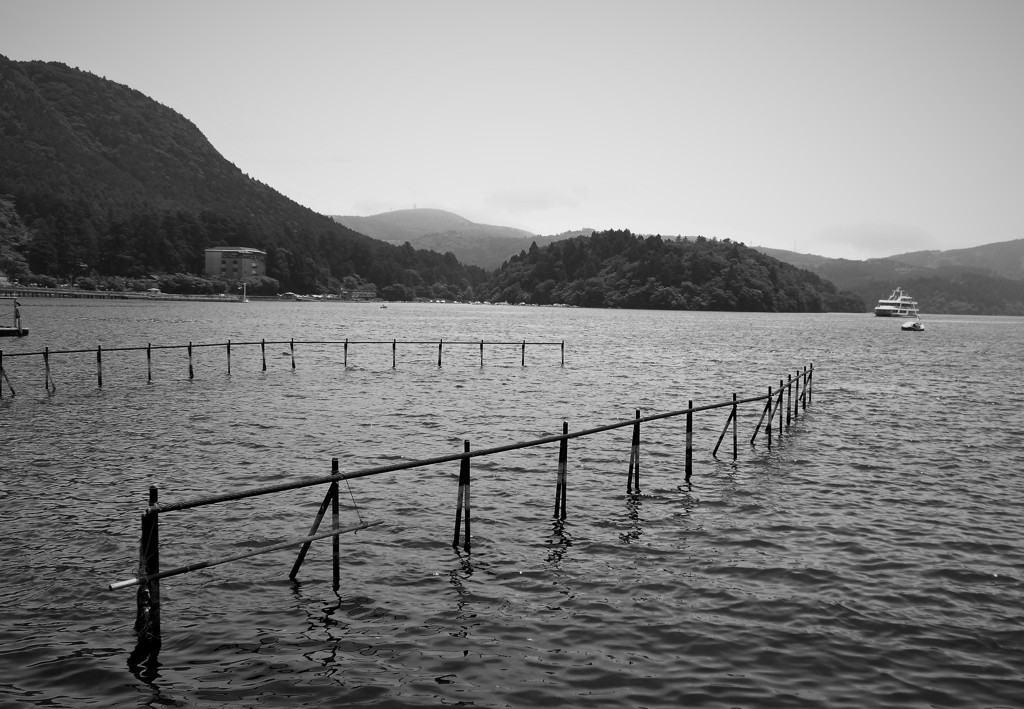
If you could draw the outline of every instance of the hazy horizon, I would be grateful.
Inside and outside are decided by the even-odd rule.
[[[196,125],[223,156],[251,176],[324,215],[366,215],[419,206],[447,210],[478,223],[515,227],[546,236],[586,228],[729,238],[751,245],[861,260],[923,249],[955,249],[1022,238],[1024,218],[1024,96],[1016,87],[1024,46],[1016,37],[1024,19],[1024,3],[1005,1],[810,2],[579,1],[498,3],[456,2],[184,2],[166,6],[107,0],[85,3],[1,0],[0,53],[14,60],[58,61],[127,85],[175,110]]]

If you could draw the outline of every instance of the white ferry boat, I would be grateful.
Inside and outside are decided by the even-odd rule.
[[[879,300],[877,305],[874,310],[874,315],[881,317],[919,317],[918,303],[908,294],[900,288],[898,286],[888,298]]]

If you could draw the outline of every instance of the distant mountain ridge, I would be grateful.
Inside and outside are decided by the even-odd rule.
[[[478,266],[490,270],[496,269],[511,257],[529,249],[532,243],[542,246],[558,240],[592,233],[592,228],[551,236],[539,236],[528,231],[511,227],[479,224],[446,210],[426,208],[414,208],[387,212],[369,216],[331,216],[335,221],[355,231],[389,243],[400,245],[407,242],[415,248],[432,250],[442,254],[450,252],[463,264]]]
[[[1024,315],[1024,238],[955,250],[910,252],[889,257],[860,261],[830,258],[763,247],[754,247],[760,251],[779,260],[811,271],[832,282],[838,287],[855,293],[872,306],[898,286],[902,287],[918,300],[924,313],[1008,315]]]

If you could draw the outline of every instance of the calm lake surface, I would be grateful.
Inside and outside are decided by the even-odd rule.
[[[929,316],[925,333],[901,333],[898,322],[861,315],[767,315],[410,304],[117,302],[23,299],[22,312],[30,337],[0,342],[6,375],[0,407],[0,705],[7,707],[587,706],[592,707],[1024,707],[1024,318]],[[353,480],[342,486],[342,526],[380,520],[381,524],[341,537],[341,586],[333,590],[330,540],[315,542],[295,583],[288,580],[295,548],[169,578],[161,582],[163,641],[157,664],[134,665],[135,590],[109,591],[108,584],[134,576],[140,523],[151,483],[165,502],[328,474],[334,457],[344,472],[461,452],[465,439],[477,450],[572,431],[685,408],[758,395],[813,363],[812,402],[770,448],[762,434],[750,445],[762,404],[740,406],[738,461],[731,458],[731,434],[716,459],[710,454],[728,418],[728,408],[696,413],[692,479],[684,481],[685,416],[644,423],[640,455],[641,495],[625,494],[632,431],[629,427],[568,441],[567,520],[553,519],[558,444],[472,459],[472,551],[452,548],[459,462]],[[160,516],[163,569],[236,554],[308,533],[325,490],[320,487]],[[445,343],[439,368],[437,340],[565,343],[564,367],[559,346],[520,346],[478,346]],[[259,345],[233,345],[228,376],[226,348],[198,344],[292,340],[290,344],[267,344],[265,372]],[[90,351],[49,356],[54,393],[48,393],[42,354],[45,349]],[[112,350],[153,343],[150,384],[145,352]],[[103,346],[103,387],[97,387],[96,346]],[[192,379],[186,350],[156,347],[194,343]]]

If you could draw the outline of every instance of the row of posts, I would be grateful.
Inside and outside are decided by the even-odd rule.
[[[340,475],[338,458],[333,458],[331,475],[326,479],[285,483],[247,492],[229,493],[175,505],[159,506],[157,486],[149,487],[149,506],[142,516],[138,578],[110,585],[111,589],[137,584],[137,615],[135,627],[139,642],[133,655],[133,662],[154,661],[160,646],[160,579],[301,544],[289,578],[295,579],[312,541],[332,536],[333,584],[335,591],[340,587],[340,534],[374,525],[380,522],[364,523],[360,514],[360,525],[342,530],[339,523],[339,480],[413,468],[456,459],[460,461],[453,548],[471,549],[471,458],[559,441],[558,462],[553,516],[559,521],[567,518],[568,439],[633,425],[626,489],[628,495],[640,495],[640,431],[642,422],[682,415],[686,416],[684,474],[688,483],[693,473],[694,412],[729,407],[730,412],[712,455],[716,457],[726,433],[732,428],[733,460],[738,456],[737,416],[739,404],[765,400],[764,409],[750,441],[752,446],[763,423],[770,449],[774,418],[779,417],[779,436],[810,403],[813,365],[782,382],[777,393],[770,386],[767,395],[740,400],[733,394],[732,401],[695,408],[691,399],[686,410],[641,417],[639,408],[631,422],[622,422],[570,434],[567,421],[563,421],[561,435],[471,453],[470,442],[465,439],[462,453],[431,460],[416,461]],[[159,539],[159,514],[160,510],[187,509],[200,505],[235,500],[317,484],[330,480],[330,484],[308,535],[302,539],[266,546],[219,560],[196,563],[162,572],[160,568]],[[330,507],[333,528],[328,532],[317,532]]]
[[[195,376],[193,347],[215,347],[221,345],[195,345],[191,342],[184,346],[154,346],[150,343],[144,348],[113,348],[106,351],[144,350],[146,354],[147,372],[147,382],[152,384],[153,378],[152,362],[154,349],[186,348],[188,358],[188,376],[191,381]],[[56,393],[56,385],[51,374],[50,354],[67,354],[67,351],[51,352],[47,346],[41,354],[43,359],[46,391],[51,394]],[[4,351],[0,350],[0,399],[4,394],[4,383],[12,396],[16,393],[3,365]],[[95,351],[97,385],[103,388],[103,348],[100,344]],[[226,352],[227,374],[231,376],[232,341],[225,343]],[[295,348],[295,339],[287,341],[289,349],[291,369],[296,369]],[[266,347],[267,343],[265,339],[259,343],[261,353],[262,371],[267,372]],[[514,344],[521,348],[521,366],[525,366],[527,340],[520,343],[489,343],[493,344]],[[400,342],[395,339],[390,342],[392,349],[392,368],[397,368],[397,347]],[[439,340],[437,348],[437,366],[442,368],[444,341]],[[559,345],[561,349],[561,367],[565,364],[565,342],[557,343],[532,343],[536,345]],[[350,341],[346,339],[343,344],[343,366],[347,367]],[[479,343],[479,355],[480,367],[484,366],[484,347],[485,343],[482,339]],[[72,353],[86,352],[84,350],[76,350]],[[452,344],[471,344],[461,342]],[[401,343],[405,344],[423,344],[421,343]],[[363,341],[358,344],[368,344]]]

